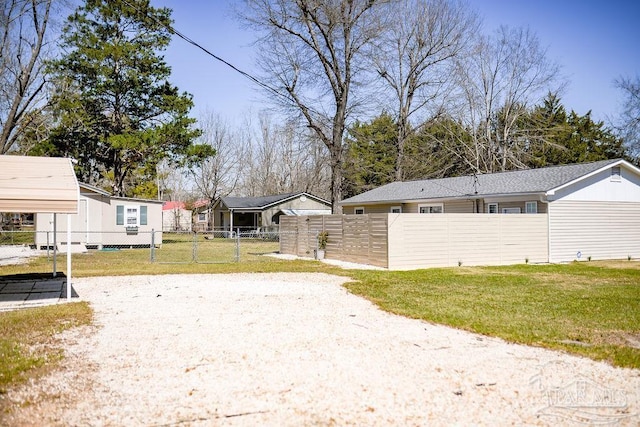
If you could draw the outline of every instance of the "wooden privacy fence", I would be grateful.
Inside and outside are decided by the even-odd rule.
[[[464,265],[497,265],[533,262],[549,262],[548,214],[511,215],[492,214],[370,214],[366,215],[342,215],[295,217],[281,217],[280,230],[280,252],[313,258],[317,244],[317,234],[325,230],[328,234],[326,258],[379,266],[395,270],[404,270],[433,267]]]
[[[331,215],[288,217],[281,216],[280,221],[280,252],[305,257],[313,257],[317,246],[317,235],[324,231],[328,233],[328,237],[325,256],[328,258],[383,267],[387,267],[388,259],[388,214],[372,214],[370,215]]]

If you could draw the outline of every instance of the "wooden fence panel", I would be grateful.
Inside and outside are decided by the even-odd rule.
[[[316,238],[319,233],[324,231],[328,233],[327,245],[325,254],[326,258],[385,267],[387,266],[387,214],[372,214],[370,215],[330,215],[281,218],[280,228],[281,234],[281,242],[280,247],[281,253],[287,253],[305,257],[312,257],[317,246]]]

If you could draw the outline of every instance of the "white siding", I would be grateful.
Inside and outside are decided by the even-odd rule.
[[[549,197],[549,200],[580,201],[599,201],[622,202],[640,202],[640,177],[633,171],[620,164],[621,173],[620,180],[616,182],[611,180],[611,167],[607,169],[567,187],[557,191],[555,195]]]
[[[404,214],[389,215],[389,269],[409,269],[464,265],[490,265],[513,264],[529,262],[548,262],[548,252],[547,215],[542,214],[534,215],[446,214],[438,215]]]
[[[549,204],[550,254],[550,262],[563,262],[576,260],[578,251],[582,255],[580,260],[587,260],[589,256],[594,260],[603,259],[626,259],[628,255],[636,258],[640,257],[640,202],[601,202],[587,201],[561,200]]]

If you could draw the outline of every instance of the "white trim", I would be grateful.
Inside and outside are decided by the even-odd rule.
[[[575,179],[552,189],[546,192],[546,196],[553,196],[557,191],[569,186],[573,185],[574,183],[578,182],[602,172],[603,171],[613,167],[623,165],[627,168],[631,170],[640,176],[640,169],[622,159],[615,162],[609,164],[592,172]]]
[[[140,225],[140,205],[124,205],[124,226],[127,227],[139,227]],[[135,209],[135,224],[130,224],[129,221],[130,218],[133,219],[133,212],[130,216],[129,214],[129,209]]]
[[[496,202],[490,202],[492,203],[487,203],[487,213],[494,214],[498,214],[499,212],[499,204]],[[495,206],[495,212],[491,212],[491,207],[492,207]]]
[[[431,198],[411,199],[402,199],[384,200],[366,201],[346,202],[348,203],[338,202],[342,207],[361,206],[364,202],[368,206],[372,205],[411,204],[425,204],[442,203],[462,201],[473,201],[474,199],[481,198],[486,202],[496,200],[501,202],[508,201],[520,201],[524,198],[532,199],[537,197],[542,198],[547,194],[543,191],[537,192],[503,193],[498,194],[482,195],[483,194],[473,195],[464,195],[456,197]]]
[[[502,211],[503,214],[520,214],[521,212],[521,208],[519,207],[510,207],[506,208],[503,208]]]
[[[398,206],[391,206],[390,209],[390,213],[402,213],[402,206],[400,205],[396,205]],[[399,212],[394,212],[394,210],[396,210]]]
[[[361,215],[365,214],[365,208],[361,206],[359,207],[354,207],[354,214],[357,215]],[[361,212],[360,213],[357,211],[361,210]]]
[[[430,203],[428,204],[418,204],[418,213],[444,213],[444,203]],[[431,207],[440,208],[441,212],[421,212],[422,207],[423,208],[433,208]]]
[[[537,201],[526,201],[525,204],[525,213],[530,214],[537,214],[538,212],[538,210]],[[535,209],[531,212],[529,211],[529,207],[532,203]]]

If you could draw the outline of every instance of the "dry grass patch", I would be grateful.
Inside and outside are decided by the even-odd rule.
[[[63,331],[74,327],[91,323],[94,313],[86,302],[77,302],[4,312],[0,313],[0,395],[6,393],[7,389],[27,380],[47,372],[57,364],[63,357],[63,349],[57,344],[56,335]],[[0,405],[4,402],[0,398]]]

